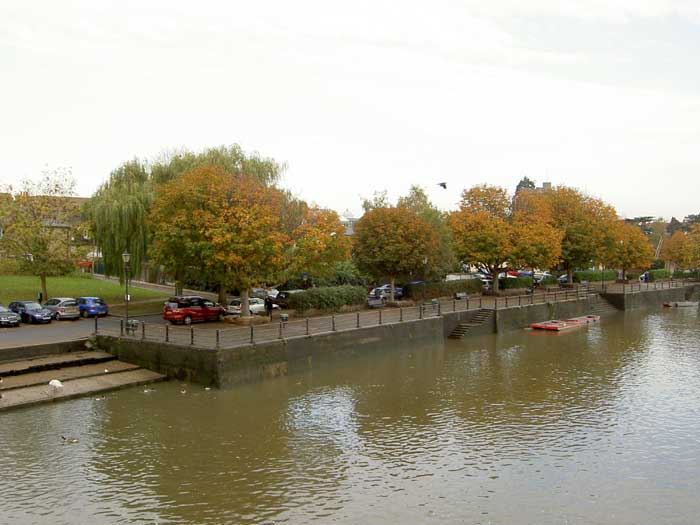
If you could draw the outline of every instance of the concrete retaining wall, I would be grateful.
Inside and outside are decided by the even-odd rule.
[[[18,347],[4,348],[0,348],[0,361],[8,361],[32,358],[53,354],[81,351],[85,351],[87,339],[80,339],[70,341],[49,343],[36,345],[30,345]]]
[[[504,309],[500,309],[496,311],[496,330],[499,332],[518,330],[529,327],[531,323],[539,322],[554,319],[565,319],[585,315],[590,313],[593,304],[590,298],[583,298],[583,299],[552,303],[529,305]]]
[[[647,308],[657,308],[661,306],[666,302],[685,301],[696,292],[696,286],[688,286],[690,287],[660,290],[652,290],[623,294],[601,294],[607,300],[617,308],[621,310],[635,310]]]
[[[136,341],[107,336],[97,336],[96,343],[99,348],[116,356],[120,359],[181,380],[212,386],[223,387],[285,375],[291,370],[319,364],[327,360],[338,360],[364,352],[387,348],[387,342],[403,349],[407,347],[439,344],[443,342],[442,318],[436,318],[382,325],[278,340],[230,349],[206,349],[146,341]]]
[[[182,381],[193,382],[207,386],[219,386],[218,350],[175,345],[150,341],[140,341],[100,335],[96,337],[96,345],[99,349],[110,353],[120,360],[137,365]]]

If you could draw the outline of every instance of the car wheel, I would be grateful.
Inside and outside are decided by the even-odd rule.
[[[183,321],[184,324],[187,325],[191,325],[192,321],[192,320],[191,316],[186,316]]]
[[[222,313],[219,313],[217,319],[219,322],[223,322],[225,317],[226,316]]]
[[[85,310],[81,310],[80,313],[80,317],[84,318],[86,317],[86,313]]]

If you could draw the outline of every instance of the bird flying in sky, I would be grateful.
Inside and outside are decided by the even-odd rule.
[[[445,182],[440,182],[439,184],[438,182],[438,186],[442,187],[444,189],[448,188],[447,187],[447,183]]]

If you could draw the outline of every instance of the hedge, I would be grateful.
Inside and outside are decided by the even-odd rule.
[[[650,277],[652,281],[662,279],[666,279],[671,277],[671,273],[667,270],[663,269],[652,269],[654,270],[649,270]]]
[[[591,281],[601,281],[601,276],[605,281],[616,280],[618,275],[617,270],[612,270],[608,269],[603,271],[593,270],[578,271],[574,272],[574,282]]]
[[[423,300],[444,297],[451,297],[456,293],[480,293],[483,288],[483,282],[479,279],[463,279],[461,280],[447,281],[429,282],[417,284],[408,284],[403,287],[403,293],[405,298],[416,300]]]
[[[541,285],[558,285],[559,283],[556,277],[548,277],[543,279],[538,283]]]
[[[518,277],[516,278],[509,278],[499,279],[499,288],[504,290],[507,289],[513,289],[532,288],[532,277]]]
[[[311,309],[328,310],[335,310],[347,305],[353,305],[364,304],[367,298],[367,291],[365,287],[345,285],[334,287],[320,287],[312,288],[302,292],[291,294],[289,298],[289,307],[301,312]]]

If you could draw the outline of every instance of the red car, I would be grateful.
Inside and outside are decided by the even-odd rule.
[[[219,305],[211,301],[198,296],[178,296],[169,298],[164,307],[163,312],[163,319],[170,321],[173,324],[183,324],[188,325],[194,322],[213,320],[222,320],[227,313],[225,309]]]

